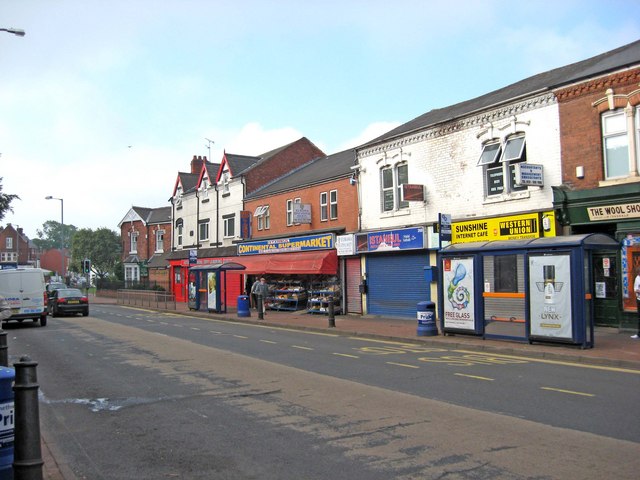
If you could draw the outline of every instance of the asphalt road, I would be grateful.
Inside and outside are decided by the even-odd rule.
[[[90,317],[54,318],[45,329],[28,325],[7,327],[11,362],[28,353],[37,363],[41,391],[41,424],[57,453],[78,478],[99,479],[141,478],[310,479],[446,478],[451,479],[600,478],[635,479],[640,468],[640,424],[634,416],[640,401],[640,372],[582,366],[347,337],[173,315],[121,307],[93,305]]]

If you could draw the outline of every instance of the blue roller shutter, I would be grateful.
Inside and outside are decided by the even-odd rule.
[[[424,276],[424,267],[429,264],[428,253],[424,251],[418,253],[402,253],[368,255],[366,261],[368,289],[368,314],[416,319],[416,308],[418,301],[430,301],[430,287]]]

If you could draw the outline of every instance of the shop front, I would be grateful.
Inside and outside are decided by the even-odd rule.
[[[425,267],[430,266],[430,254],[426,247],[425,227],[415,227],[356,234],[356,252],[364,256],[364,270],[361,274],[361,290],[366,301],[367,314],[412,319],[416,319],[416,306],[418,302],[431,300],[430,284],[425,277]]]
[[[557,187],[553,187],[554,203],[561,224],[571,233],[605,233],[615,238],[619,244],[617,250],[609,254],[600,255],[594,263],[594,273],[600,287],[599,294],[601,298],[596,317],[596,324],[620,328],[635,328],[637,311],[633,287],[635,273],[640,266],[640,182],[636,182],[584,190],[569,190]]]
[[[594,346],[593,329],[602,291],[605,287],[599,281],[593,265],[603,256],[614,255],[620,244],[613,238],[602,234],[588,234],[518,240],[450,244],[439,252],[439,316],[444,334],[460,333],[498,339],[568,343],[590,348]]]
[[[228,272],[234,272],[243,271],[245,267],[234,262],[224,262],[217,264],[207,264],[193,267],[189,269],[188,288],[188,305],[189,309],[194,310],[221,313],[226,313],[229,305],[236,305],[237,301],[229,301],[233,298],[237,298],[236,282],[229,283]]]
[[[244,266],[245,287],[248,293],[253,282],[260,277],[265,277],[269,286],[270,294],[266,303],[267,309],[291,311],[305,310],[311,313],[328,313],[328,303],[329,297],[334,301],[335,313],[342,313],[342,289],[338,269],[339,263],[335,248],[335,237],[333,233],[294,237],[290,237],[238,243],[238,256],[233,260]]]

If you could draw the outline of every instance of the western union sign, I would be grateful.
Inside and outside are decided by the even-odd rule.
[[[461,243],[481,241],[530,239],[546,236],[555,236],[555,216],[553,211],[536,213],[504,217],[498,217],[479,220],[452,223],[452,243]]]

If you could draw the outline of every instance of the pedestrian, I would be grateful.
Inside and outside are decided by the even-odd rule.
[[[255,293],[257,300],[257,307],[259,310],[259,314],[261,313],[264,315],[266,308],[266,301],[269,294],[269,289],[265,278],[261,277],[258,283],[251,288],[253,292],[255,288]]]
[[[637,333],[631,336],[631,338],[636,339],[640,339],[640,265],[636,270],[636,275],[634,283],[634,291],[636,296],[637,304]]]
[[[258,306],[256,292],[257,289],[260,284],[260,280],[257,276],[256,279],[252,285],[250,291],[251,301],[253,308],[258,308]]]
[[[1,323],[12,315],[12,311],[10,306],[8,302],[4,297],[5,296],[0,295],[0,329],[1,327]]]

